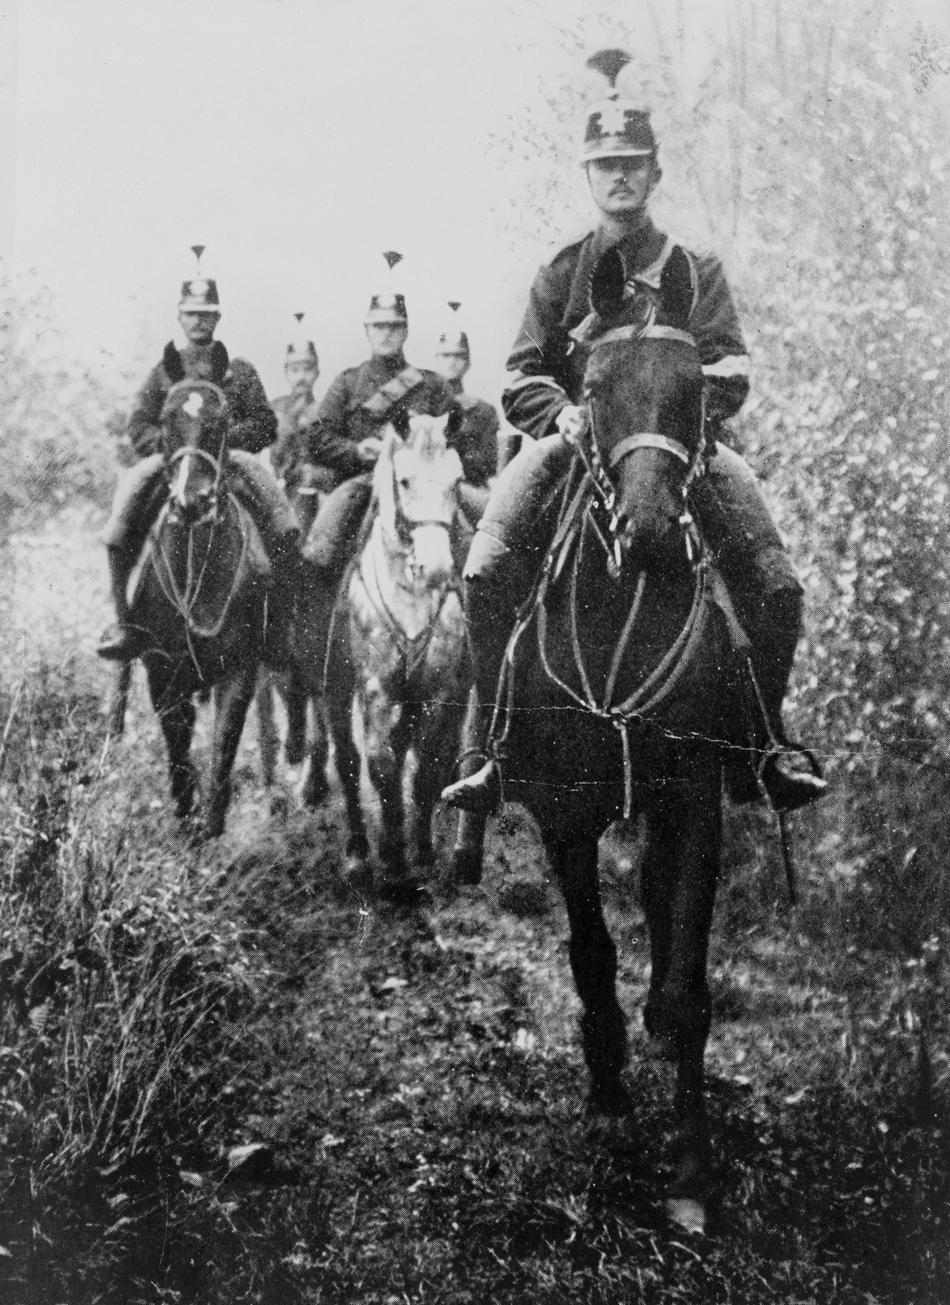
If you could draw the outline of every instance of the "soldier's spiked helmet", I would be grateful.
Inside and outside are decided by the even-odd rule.
[[[439,335],[436,348],[436,354],[454,354],[463,355],[470,360],[470,351],[469,342],[466,332],[458,327],[456,316],[461,305],[459,301],[449,301],[448,305],[453,315],[448,325]]]
[[[302,311],[294,314],[297,325],[293,338],[287,346],[285,360],[285,364],[293,362],[309,362],[317,365],[318,357],[313,340],[306,337],[302,323],[305,315]]]
[[[196,275],[192,278],[184,280],[182,284],[179,303],[179,311],[190,312],[212,312],[220,315],[221,310],[216,280],[201,276],[200,262],[205,246],[201,245],[194,245],[191,247],[196,259]]]
[[[606,98],[591,105],[587,112],[584,140],[580,161],[583,165],[598,159],[656,156],[657,143],[650,120],[649,112],[632,99],[622,97],[616,86],[616,79],[624,67],[631,62],[630,56],[621,49],[602,50],[589,58],[586,65],[605,76],[611,88]]]
[[[372,295],[369,307],[364,320],[364,325],[385,323],[390,324],[409,324],[404,296],[394,291],[391,286],[392,270],[402,259],[402,254],[391,250],[383,253],[390,275],[390,284],[388,288]]]

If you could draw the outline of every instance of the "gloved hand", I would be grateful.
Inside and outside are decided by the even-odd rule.
[[[566,444],[574,444],[586,426],[586,412],[584,408],[568,403],[559,413],[556,419],[556,429]]]
[[[368,466],[373,466],[378,459],[382,445],[382,441],[376,437],[369,436],[360,441],[357,446],[357,451],[364,464]]]

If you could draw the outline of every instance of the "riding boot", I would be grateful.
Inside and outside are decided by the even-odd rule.
[[[827,786],[816,760],[808,750],[788,740],[783,723],[782,712],[801,628],[801,596],[797,589],[782,589],[768,595],[761,605],[761,615],[749,631],[752,643],[751,663],[755,681],[751,696],[753,746],[749,757],[726,770],[729,793],[736,802],[754,801],[764,791],[774,809],[779,812],[792,811],[817,800],[825,794]]]
[[[450,806],[466,811],[487,815],[496,813],[503,801],[502,762],[491,728],[499,692],[499,676],[518,607],[510,588],[493,577],[479,576],[465,579],[465,607],[474,672],[478,706],[474,735],[457,763],[460,778],[442,791],[442,799]]]
[[[303,562],[299,549],[299,534],[295,531],[278,538],[272,549],[273,584],[268,593],[263,659],[266,664],[274,669],[283,670],[291,665],[293,649],[293,624],[301,583]]]
[[[116,619],[102,634],[97,649],[97,654],[105,659],[123,662],[131,661],[139,654],[140,648],[139,632],[131,625],[128,597],[128,588],[133,565],[126,550],[109,546],[107,550],[111,589]]]

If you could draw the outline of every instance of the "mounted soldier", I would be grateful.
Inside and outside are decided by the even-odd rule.
[[[434,370],[444,378],[462,411],[462,421],[454,443],[462,459],[466,483],[484,487],[499,468],[499,419],[495,408],[485,400],[467,394],[464,387],[464,378],[472,365],[468,334],[458,326],[456,315],[461,305],[459,301],[448,301],[453,318],[439,336],[434,357]]]
[[[315,466],[309,461],[307,432],[317,419],[318,407],[313,389],[319,377],[319,360],[314,341],[306,336],[303,329],[304,313],[298,311],[295,315],[297,328],[285,354],[284,374],[290,387],[290,392],[274,399],[272,405],[277,421],[277,438],[270,450],[270,460],[276,477],[296,510],[304,538],[316,514],[320,494],[330,492],[338,483],[332,472]]]
[[[170,340],[160,361],[150,372],[136,398],[127,426],[129,440],[140,461],[126,472],[117,488],[111,514],[104,533],[116,620],[102,635],[97,651],[105,659],[128,662],[140,654],[138,633],[131,624],[128,593],[130,577],[165,498],[162,416],[165,401],[173,385],[181,379],[213,380],[226,395],[229,417],[228,442],[229,483],[235,495],[249,510],[272,568],[265,656],[269,664],[282,667],[289,659],[289,628],[299,571],[299,527],[293,511],[270,472],[255,456],[274,441],[278,425],[255,368],[242,358],[230,358],[224,345],[213,338],[222,313],[216,280],[200,276],[200,260],[204,246],[192,246],[197,262],[196,276],[183,282],[178,307],[178,320],[187,342],[181,350]]]
[[[309,461],[336,480],[336,487],[320,507],[306,552],[324,580],[334,587],[353,552],[371,496],[371,472],[380,452],[382,431],[399,411],[410,410],[423,415],[439,416],[450,410],[454,401],[449,384],[433,371],[416,367],[405,360],[404,346],[408,336],[408,318],[405,297],[389,288],[373,295],[363,322],[370,348],[370,359],[341,373],[330,383],[307,434]],[[383,254],[390,272],[403,257],[394,250]]]
[[[611,93],[589,110],[581,160],[600,219],[595,231],[563,249],[534,279],[523,321],[507,362],[509,378],[501,403],[509,422],[533,438],[497,479],[464,568],[466,612],[474,659],[485,751],[466,758],[464,777],[446,789],[442,797],[463,810],[486,813],[496,810],[502,795],[502,763],[489,735],[499,673],[516,613],[527,595],[550,543],[546,525],[587,420],[582,386],[587,356],[585,345],[603,329],[590,303],[591,273],[605,252],[614,247],[622,258],[627,298],[641,297],[647,312],[658,295],[661,275],[676,246],[650,219],[647,204],[662,175],[650,116],[634,101],[620,97],[615,81],[630,57],[615,49],[593,56],[588,65],[607,76]],[[719,259],[687,252],[693,286],[688,328],[695,340],[705,376],[707,437],[713,453],[690,498],[706,544],[718,563],[751,646],[751,661],[758,689],[756,755],[729,766],[727,781],[734,800],[751,801],[764,789],[776,810],[789,811],[819,798],[827,788],[810,753],[786,742],[781,709],[801,631],[802,589],[751,468],[721,438],[724,422],[739,410],[749,391],[749,361],[734,303]]]

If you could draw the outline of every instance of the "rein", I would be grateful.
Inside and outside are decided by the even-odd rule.
[[[236,593],[249,548],[248,532],[239,510],[235,514],[241,537],[241,550],[229,588],[218,616],[212,622],[203,624],[196,620],[193,613],[200,599],[217,531],[223,519],[221,490],[224,477],[224,456],[215,457],[203,449],[189,446],[177,449],[167,461],[170,468],[191,455],[209,464],[214,472],[214,484],[209,508],[198,520],[183,523],[187,534],[186,571],[184,582],[180,585],[162,535],[161,527],[171,514],[170,502],[166,502],[153,530],[153,571],[163,595],[184,623],[192,659],[196,660],[191,638],[209,639],[217,637],[222,630]],[[200,565],[196,565],[195,529],[210,522],[210,533]],[[233,494],[229,493],[223,502],[236,504]]]
[[[598,700],[592,688],[578,624],[578,581],[586,542],[592,531],[605,551],[608,574],[618,580],[624,560],[615,485],[605,469],[597,440],[595,407],[588,395],[585,426],[575,443],[583,472],[579,486],[568,476],[555,535],[536,585],[520,611],[505,652],[490,735],[500,750],[505,745],[513,716],[515,683],[514,666],[518,642],[536,614],[538,656],[545,675],[571,700],[596,717],[609,721],[620,732],[623,752],[624,819],[632,813],[632,764],[629,735],[632,724],[642,724],[671,698],[706,631],[710,580],[709,567],[687,502],[694,479],[703,474],[706,451],[703,411],[700,415],[700,436],[693,451],[675,438],[653,431],[634,432],[622,438],[607,455],[611,470],[637,449],[656,448],[672,456],[685,466],[682,484],[683,510],[678,519],[694,581],[689,611],[678,634],[653,670],[622,701],[614,701],[617,682],[641,613],[647,582],[646,572],[640,569],[631,605],[612,653],[602,698]],[[559,575],[572,549],[569,600],[571,654],[581,689],[572,688],[554,669],[549,648],[549,621],[546,600],[551,583]],[[644,328],[625,326],[609,331],[591,343],[592,350],[609,343],[646,338],[669,339],[696,347],[694,338],[684,330],[651,324]],[[598,500],[609,516],[606,535],[600,526],[592,509]]]
[[[393,538],[386,530],[380,518],[376,518],[380,529],[369,541],[361,557],[357,573],[370,605],[392,638],[405,663],[405,678],[409,680],[422,663],[433,637],[446,602],[450,593],[461,594],[457,581],[441,585],[435,593],[436,602],[432,605],[428,621],[418,635],[410,637],[387,601],[383,587],[383,580],[386,574],[385,558],[381,559],[384,535]],[[425,520],[409,523],[408,530],[424,525],[439,525],[448,531],[449,527],[444,521]],[[411,544],[411,533],[408,547],[399,550],[407,557]],[[397,526],[397,545],[403,545]],[[401,511],[397,494],[397,515]],[[403,521],[411,520],[402,513]],[[367,574],[367,561],[371,563]]]

